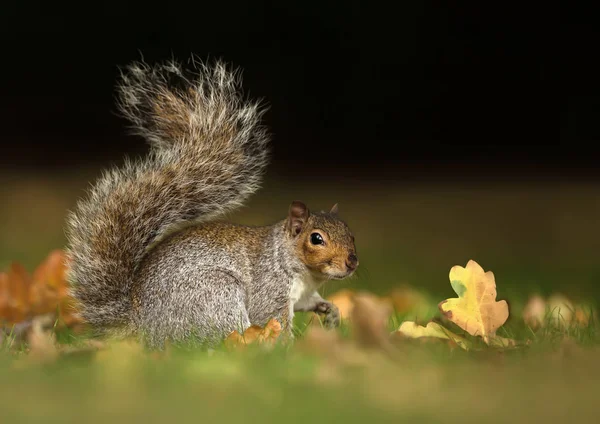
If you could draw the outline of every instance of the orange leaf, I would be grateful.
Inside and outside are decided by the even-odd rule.
[[[327,300],[337,306],[340,313],[342,319],[350,319],[354,307],[353,298],[355,294],[354,291],[347,289],[342,289],[326,298]]]
[[[362,296],[368,293],[364,291],[358,292],[348,289],[342,289],[329,296],[325,299],[338,307],[342,319],[350,321],[354,318],[355,310],[357,296]],[[381,309],[385,311],[390,315],[393,313],[392,303],[392,299],[388,297],[380,297],[369,293],[370,299],[380,305]]]
[[[66,278],[67,274],[67,257],[63,251],[58,249],[51,252],[48,256],[36,269],[31,277],[19,263],[13,263],[7,273],[0,273],[0,320],[9,324],[13,324],[42,315],[58,313],[59,322],[70,327],[83,323],[77,312],[75,306],[75,300],[70,296],[68,283]]]
[[[33,274],[33,282],[29,294],[29,301],[32,307],[33,313],[37,315],[54,312],[62,299],[68,296],[68,284],[66,281],[66,272],[65,255],[63,251],[59,250],[55,250],[49,254],[47,258],[37,267]]]
[[[235,348],[244,347],[247,345],[255,343],[260,344],[274,345],[282,330],[281,324],[275,319],[271,319],[264,327],[253,325],[246,329],[242,335],[237,331],[233,331],[227,338],[225,341],[225,345],[229,348]]]
[[[0,320],[6,321],[9,324],[14,324],[23,321],[29,316],[30,312],[28,298],[28,294],[31,283],[31,279],[24,267],[20,264],[15,262],[11,264],[8,273],[0,273]]]
[[[391,303],[369,292],[359,292],[353,297],[354,305],[351,323],[354,336],[359,343],[364,346],[375,347],[388,347],[389,342],[388,337],[387,325],[393,309]]]

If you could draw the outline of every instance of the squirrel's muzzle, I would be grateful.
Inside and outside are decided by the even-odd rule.
[[[353,253],[349,255],[346,261],[346,265],[347,267],[350,271],[354,271],[357,267],[359,262],[357,256]]]

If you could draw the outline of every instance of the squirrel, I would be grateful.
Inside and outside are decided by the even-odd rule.
[[[297,311],[313,311],[324,315],[324,326],[332,328],[340,324],[339,310],[316,291],[327,280],[344,278],[353,274],[359,263],[353,235],[348,226],[338,215],[337,203],[329,212],[312,213],[300,200],[291,202],[285,219],[268,226],[244,226],[220,221],[223,215],[239,206],[258,189],[270,157],[270,135],[261,121],[266,109],[260,101],[252,102],[242,95],[240,70],[231,70],[220,60],[211,65],[193,60],[190,68],[173,61],[149,65],[142,60],[131,64],[122,72],[117,86],[119,111],[133,124],[133,130],[150,142],[150,151],[147,156],[105,172],[92,187],[86,198],[80,199],[68,217],[66,226],[69,281],[83,319],[100,334],[140,335],[148,346],[161,349],[168,342],[199,341],[203,343],[218,343],[235,330],[242,332],[252,325],[263,326],[273,317],[282,325],[282,334],[293,340],[292,319]]]

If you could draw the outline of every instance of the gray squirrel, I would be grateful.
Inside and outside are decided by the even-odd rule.
[[[213,66],[194,61],[190,70],[172,61],[151,66],[143,62],[133,62],[122,75],[118,87],[120,112],[133,123],[134,130],[149,142],[152,148],[146,157],[107,172],[95,183],[86,199],[80,200],[69,215],[66,228],[69,260],[68,277],[83,318],[100,333],[141,336],[148,346],[161,349],[167,341],[184,342],[191,339],[211,343],[219,342],[234,330],[241,332],[252,325],[264,326],[272,317],[281,322],[283,335],[292,338],[292,319],[295,311],[313,311],[324,315],[324,324],[330,328],[340,324],[339,310],[316,292],[326,280],[349,277],[358,266],[354,237],[348,226],[338,216],[337,204],[328,212],[312,213],[303,202],[292,201],[286,218],[270,226],[251,227],[222,222],[219,217],[239,206],[258,189],[269,158],[269,134],[260,122],[265,110],[259,103],[246,100],[242,95],[240,74],[218,60]]]

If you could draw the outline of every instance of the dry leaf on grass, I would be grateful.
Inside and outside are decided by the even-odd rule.
[[[548,324],[555,327],[563,327],[573,325],[587,326],[591,320],[597,318],[596,312],[590,305],[576,304],[562,294],[556,293],[546,299],[536,294],[530,298],[523,310],[523,318],[526,324],[535,330],[545,326]]]
[[[44,364],[55,361],[59,355],[59,349],[52,331],[52,327],[54,320],[53,314],[48,314],[35,317],[27,328],[26,333],[26,338],[28,346],[27,351],[28,355],[20,357],[17,361],[13,362],[13,366],[18,369],[24,368],[34,364]]]
[[[353,297],[354,299],[355,292],[349,289],[343,289],[333,294],[325,299],[337,306],[340,313],[341,319],[350,319],[351,317],[354,306]]]
[[[391,290],[389,296],[380,297],[372,294],[371,297],[381,303],[382,307],[389,312],[390,316],[395,312],[403,315],[412,313],[418,316],[425,316],[430,310],[430,306],[423,294],[408,285],[402,285]],[[357,292],[349,289],[342,289],[327,297],[327,300],[337,306],[343,319],[348,321],[352,320],[354,305],[354,300]]]
[[[348,289],[343,289],[325,298],[330,302],[337,306],[340,312],[341,318],[348,321],[352,321],[354,313],[356,296],[361,296],[368,292],[364,291],[358,292]],[[393,312],[392,299],[388,297],[380,297],[374,294],[368,293],[369,298],[380,305],[381,305],[381,310],[388,311],[388,318]]]
[[[578,304],[575,308],[574,322],[581,326],[588,326],[592,322],[596,322],[598,319],[597,313],[595,308],[589,304]]]
[[[29,354],[29,358],[37,362],[45,363],[54,361],[59,355],[53,331],[48,330],[48,325],[52,323],[52,316],[45,315],[47,316],[39,316],[34,319],[28,335]]]
[[[7,272],[0,273],[0,321],[4,321],[10,324],[16,324],[28,318],[30,312],[29,297],[29,291],[31,284],[30,278],[23,266],[18,263],[13,263]]]
[[[73,328],[83,323],[74,306],[74,300],[69,294],[69,287],[66,277],[66,266],[67,259],[65,253],[61,250],[56,250],[51,252],[45,260],[39,265],[31,276],[27,272],[19,263],[12,263],[7,273],[0,273],[0,320],[11,326],[41,315],[52,313],[57,315],[59,325],[65,325]]]
[[[544,324],[546,313],[546,303],[545,299],[538,295],[533,295],[529,300],[525,306],[523,313],[523,318],[525,323],[534,330],[539,328],[543,326]]]
[[[392,310],[391,305],[387,302],[382,302],[379,297],[367,292],[359,292],[354,297],[353,319],[351,323],[354,336],[359,344],[369,347],[389,347],[389,340],[387,326]]]
[[[513,340],[515,339],[506,338],[495,335],[495,336],[489,339],[489,345],[494,347],[503,349],[507,348],[511,348],[524,345],[529,345],[531,341],[529,340],[524,342]]]
[[[561,294],[554,294],[548,298],[547,303],[547,307],[549,311],[549,316],[552,321],[554,325],[559,326],[557,327],[564,326],[570,324],[573,319],[574,315],[574,304],[565,296]]]
[[[482,337],[485,342],[489,344],[496,335],[496,330],[504,324],[509,314],[507,301],[496,301],[496,286],[494,275],[491,271],[485,272],[480,265],[471,259],[465,268],[455,265],[450,271],[449,277],[454,291],[458,294],[458,298],[453,298],[440,302],[438,307],[445,317],[472,335]]]
[[[243,348],[250,344],[257,344],[266,345],[270,347],[274,345],[282,331],[281,324],[276,319],[272,319],[263,327],[253,325],[248,328],[241,335],[238,331],[234,331],[225,339],[225,346],[230,349]]]
[[[415,339],[426,339],[433,338],[447,340],[465,350],[469,350],[472,344],[464,338],[448,330],[435,322],[429,322],[425,327],[411,321],[406,321],[401,324],[398,330],[392,333],[392,336],[399,334],[405,337]]]

